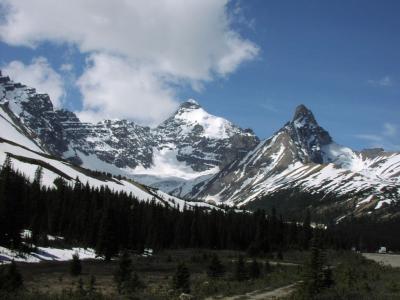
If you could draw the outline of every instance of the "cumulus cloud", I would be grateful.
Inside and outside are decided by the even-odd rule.
[[[101,61],[124,61],[130,69],[123,72],[130,75],[125,78],[118,76],[124,86],[133,85],[128,94],[122,95],[114,90],[106,90],[112,86],[107,80],[96,79],[98,87],[106,93],[108,101],[119,102],[128,97],[149,93],[143,100],[169,95],[160,99],[159,114],[171,108],[171,82],[176,86],[190,84],[193,88],[198,88],[217,77],[225,77],[235,71],[243,62],[251,60],[257,56],[259,49],[254,43],[244,38],[232,28],[232,21],[227,11],[228,0],[162,0],[158,1],[138,0],[129,1],[123,0],[74,0],[64,1],[42,0],[1,0],[8,8],[0,28],[0,39],[9,44],[35,47],[44,41],[48,41],[76,46],[81,52],[87,54],[90,62],[81,78],[93,78],[95,70],[104,68],[95,66]],[[144,88],[136,80],[150,76],[151,86]],[[85,90],[83,104],[88,109],[92,109],[93,105],[91,98],[85,97],[89,93]],[[107,113],[106,109],[99,108],[95,113],[100,115],[100,111]],[[79,87],[87,87],[81,79]],[[117,106],[108,102],[105,107]],[[124,101],[139,101],[132,98]],[[132,91],[135,87],[140,89],[136,92]]]
[[[42,57],[37,57],[32,60],[30,64],[25,64],[20,61],[12,61],[6,65],[2,66],[3,73],[10,76],[14,81],[23,83],[34,88],[40,93],[48,93],[55,107],[60,107],[64,98],[65,92],[62,78],[50,65],[46,58]]]
[[[129,64],[123,58],[105,54],[94,54],[89,57],[87,62],[88,66],[86,72],[79,78],[77,83],[82,93],[85,100],[83,110],[78,114],[82,120],[95,122],[104,118],[110,119],[117,118],[132,118],[140,122],[152,125],[156,125],[159,120],[165,119],[170,112],[175,109],[177,104],[174,100],[174,92],[170,87],[161,85],[164,84],[151,69],[138,68]]]
[[[380,79],[372,80],[368,80],[368,82],[371,86],[378,87],[389,87],[393,86],[393,81],[391,77],[387,76],[384,77]]]

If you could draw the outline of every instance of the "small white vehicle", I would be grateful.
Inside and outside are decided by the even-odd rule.
[[[384,246],[380,247],[380,250],[379,248],[378,253],[382,254],[386,254],[387,252],[387,251],[386,247],[382,247]]]

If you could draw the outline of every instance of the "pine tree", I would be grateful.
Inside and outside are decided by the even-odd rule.
[[[72,255],[72,259],[70,263],[70,275],[74,276],[78,276],[81,275],[82,271],[82,267],[80,259],[78,253],[76,253]]]
[[[119,245],[119,241],[117,239],[117,228],[115,216],[114,211],[110,209],[106,209],[100,224],[99,235],[96,247],[96,253],[101,256],[103,255],[106,261],[110,261],[112,257],[118,252]]]
[[[85,296],[86,292],[86,289],[85,291],[84,286],[82,278],[79,278],[78,282],[77,280],[77,293],[81,296]]]
[[[312,298],[315,295],[319,293],[324,286],[324,257],[323,252],[321,248],[319,239],[315,236],[311,242],[311,247],[310,251],[311,251],[309,260],[305,267],[305,271],[304,275],[303,282],[301,289],[304,296]]]
[[[277,259],[279,260],[283,260],[283,254],[281,249],[279,249],[277,253]]]
[[[236,263],[235,270],[235,279],[238,281],[242,281],[247,279],[247,273],[243,256],[241,255],[239,255],[239,256]]]
[[[181,263],[178,265],[172,280],[172,284],[174,289],[186,293],[190,293],[190,273],[188,269],[184,263]]]
[[[89,296],[93,297],[96,292],[96,278],[93,274],[92,276],[91,274],[90,279],[88,286],[88,292]]]
[[[11,264],[2,270],[0,270],[0,291],[13,292],[17,291],[19,289],[23,286],[23,282],[22,275],[20,274],[14,261],[12,261]]]
[[[124,282],[123,285],[122,289],[127,293],[130,294],[137,292],[137,290],[142,289],[146,286],[145,285],[143,281],[141,280],[136,272],[134,272],[130,279]]]
[[[34,183],[39,185],[39,187],[42,181],[43,172],[43,168],[42,166],[38,166],[35,172],[34,179]]]
[[[223,276],[225,272],[225,268],[222,264],[217,254],[214,254],[211,259],[210,264],[209,264],[207,273],[209,277],[214,278],[222,277]]]
[[[119,259],[118,268],[114,275],[114,281],[116,282],[118,291],[120,294],[123,292],[123,288],[126,283],[127,282],[131,279],[132,269],[132,262],[130,258],[129,254],[127,251],[123,251]]]
[[[310,213],[307,209],[305,218],[303,222],[303,227],[302,238],[301,242],[302,248],[307,250],[309,247],[310,241],[312,237],[312,235],[311,220]]]
[[[259,278],[261,276],[261,272],[259,264],[256,259],[253,259],[252,263],[250,267],[250,273],[249,271],[250,278],[255,279]]]
[[[23,210],[22,199],[23,186],[20,183],[21,181],[18,175],[12,169],[11,157],[8,153],[4,162],[0,172],[0,245],[4,245],[15,249],[19,247],[21,242],[20,233],[23,228],[23,223],[21,219],[21,211]]]
[[[269,261],[265,261],[264,266],[264,274],[268,274],[271,273],[273,268],[272,267],[272,266]]]
[[[323,285],[326,289],[327,288],[331,287],[334,283],[332,271],[332,268],[328,266],[324,268],[323,273]]]

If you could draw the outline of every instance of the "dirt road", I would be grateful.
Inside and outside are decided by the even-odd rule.
[[[282,287],[272,290],[266,289],[262,290],[258,290],[241,295],[237,295],[228,297],[212,297],[205,299],[208,300],[214,300],[218,299],[225,300],[251,300],[274,299],[279,299],[283,297],[286,297],[291,294],[294,290],[297,284],[296,282],[295,284],[293,284]]]
[[[364,254],[362,255],[368,259],[374,260],[374,261],[382,263],[386,265],[389,265],[393,267],[400,267],[400,255],[396,254],[387,254],[369,253],[362,253]]]

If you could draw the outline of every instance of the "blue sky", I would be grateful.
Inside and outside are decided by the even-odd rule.
[[[380,145],[391,150],[400,150],[400,33],[400,1],[356,1],[352,0],[334,1],[284,1],[249,0],[245,1],[211,1],[202,7],[197,3],[187,7],[179,14],[178,6],[170,13],[157,12],[155,24],[162,28],[174,21],[179,29],[157,30],[142,21],[139,30],[126,30],[126,40],[121,29],[130,23],[97,28],[107,21],[109,10],[104,3],[104,12],[98,8],[84,12],[78,17],[72,9],[64,13],[84,25],[88,16],[94,16],[94,24],[89,24],[85,34],[80,35],[79,29],[64,27],[71,25],[49,18],[43,25],[38,22],[50,14],[57,15],[56,9],[39,0],[28,1],[25,5],[43,5],[44,13],[32,16],[29,23],[23,18],[12,25],[7,17],[12,13],[7,9],[12,1],[0,0],[4,26],[0,26],[0,63],[2,68],[24,79],[31,80],[27,73],[36,71],[53,80],[43,85],[60,98],[60,106],[76,111],[84,118],[127,117],[142,123],[155,124],[187,98],[195,98],[209,112],[226,118],[243,127],[250,127],[262,138],[268,137],[290,119],[296,106],[301,103],[311,108],[320,124],[328,130],[336,142],[358,149]],[[137,7],[132,8],[132,14],[150,15],[153,8],[146,7],[146,1],[138,1]],[[131,19],[127,12],[113,9],[114,16]],[[103,31],[111,27],[108,41],[106,32],[95,39],[97,31]],[[199,14],[199,21],[192,15],[188,17],[191,8]],[[23,15],[25,7],[12,7]],[[25,21],[33,26],[26,30]],[[119,34],[123,37],[119,40],[113,38]],[[154,118],[147,118],[149,111]],[[45,26],[64,29],[49,29]]]

